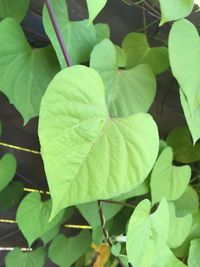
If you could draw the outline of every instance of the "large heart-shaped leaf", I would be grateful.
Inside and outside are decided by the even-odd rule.
[[[195,144],[193,147],[193,144],[190,132],[187,127],[178,127],[174,129],[173,129],[171,133],[168,135],[166,140],[167,144],[173,148],[173,150],[174,160],[175,160],[182,163],[192,163],[200,160],[200,144]]]
[[[47,232],[54,227],[59,224],[62,219],[64,215],[64,210],[61,212],[50,222],[49,221],[52,205],[51,200],[48,200],[44,202],[41,202],[40,194],[38,192],[34,192],[27,195],[20,204],[20,205],[17,211],[17,215],[16,217],[18,225],[23,234],[27,240],[29,245],[30,246],[37,238],[41,237]]]
[[[98,73],[94,70],[83,66],[75,66],[61,71],[53,80],[50,84],[42,102],[39,125],[39,133],[42,155],[53,202],[53,206],[52,217],[63,208],[73,205],[90,202],[99,199],[108,199],[129,191],[144,181],[151,169],[155,161],[158,151],[159,142],[157,128],[150,115],[146,114],[138,114],[124,118],[112,118],[109,114],[105,103],[104,84]]]
[[[154,166],[151,176],[151,184],[150,182],[152,198],[153,203],[159,202],[162,198],[162,197],[166,197],[169,200],[173,200],[177,199],[183,194],[186,189],[190,179],[191,175],[191,170],[190,166],[174,166],[172,165],[173,157],[172,149],[168,146],[167,148],[163,150]]]
[[[46,255],[46,253],[45,248],[39,248],[36,250],[32,252],[25,252],[27,253],[22,252],[19,248],[15,248],[14,250],[8,253],[5,260],[6,264],[6,267],[43,267],[45,263]]]
[[[92,241],[91,239],[91,235],[89,231],[82,231],[78,236],[66,238],[64,235],[60,235],[50,244],[48,255],[52,262],[53,262],[61,267],[70,267],[77,260],[83,255],[86,253],[90,246]]]
[[[161,18],[160,25],[162,25],[167,22],[170,21],[176,20],[187,16],[191,13],[194,5],[194,0],[159,0],[161,9],[162,16]]]
[[[17,164],[16,160],[13,154],[7,153],[1,158],[0,163],[0,191],[2,191],[9,183],[13,178],[16,172]]]
[[[20,22],[24,17],[27,11],[30,1],[31,0],[19,0],[15,1],[11,0],[0,0],[0,19],[3,19],[7,17],[12,17],[16,19],[16,20]]]
[[[87,20],[77,21],[69,21],[68,14],[67,6],[65,0],[55,1],[57,0],[51,0],[52,7],[54,11],[58,25],[60,30],[66,47],[69,53],[72,63],[75,64],[87,62],[89,59],[90,53],[92,49],[96,43],[96,31],[94,25]],[[56,35],[47,10],[45,6],[43,14],[43,19],[45,30],[55,50],[61,66],[62,68],[66,68],[66,63]]]
[[[166,243],[168,237],[169,227],[169,213],[167,201],[164,198],[159,205],[158,209],[152,214],[150,214],[151,204],[149,200],[145,200],[141,201],[134,211],[129,223],[127,237],[127,251],[129,262],[135,267],[187,267],[175,257],[167,246]]]
[[[200,260],[200,256],[199,252],[200,248],[200,239],[195,239],[191,241],[189,253],[188,262],[188,267],[199,267]]]
[[[96,17],[102,9],[103,9],[107,2],[107,0],[100,0],[96,1],[92,0],[86,0],[89,13],[89,21],[92,22]]]
[[[156,90],[156,83],[154,75],[150,67],[145,64],[136,66],[136,67],[128,70],[124,70],[118,69],[118,62],[116,49],[110,40],[107,39],[95,46],[91,55],[90,66],[98,71],[103,79],[106,87],[106,100],[109,111],[110,114],[115,117],[118,116],[126,116],[141,112],[147,112],[153,102],[155,96]]]
[[[168,51],[166,47],[159,47],[151,48],[148,43],[146,36],[142,33],[129,33],[124,39],[122,45],[122,47],[126,55],[127,61],[127,67],[130,68],[137,66],[135,65],[146,63],[144,64],[149,64],[153,70],[155,74],[158,74],[163,72],[168,69],[169,65],[168,55]]]
[[[0,212],[6,211],[7,210],[11,208],[17,204],[18,204],[22,197],[24,192],[23,189],[23,184],[19,182],[15,182],[15,183],[10,184],[0,192]]]
[[[200,54],[200,39],[197,31],[195,27],[192,23],[188,21],[183,19],[174,23],[172,28],[170,32],[169,43],[169,51],[171,67],[174,75],[178,82],[185,97],[185,101],[188,103],[188,107],[190,116],[193,116],[196,110],[200,108],[200,79],[199,75],[200,69],[200,64],[199,60]],[[195,135],[194,142],[200,137],[198,131],[198,136]],[[188,62],[190,62],[190,66],[188,68]],[[184,109],[187,108],[183,104]]]
[[[20,26],[14,19],[8,18],[0,23],[0,88],[3,93],[5,93],[11,103],[16,107],[23,117],[25,123],[33,117],[37,116],[39,112],[41,98],[45,91],[48,84],[58,70],[58,66],[56,58],[52,48],[48,47],[40,49],[32,49],[28,43]]]
[[[169,234],[167,242],[170,248],[176,248],[180,246],[184,241],[189,234],[192,226],[193,219],[191,214],[188,214],[184,216],[178,217],[176,216],[176,212],[175,207],[173,203],[169,203],[169,213],[170,221]]]

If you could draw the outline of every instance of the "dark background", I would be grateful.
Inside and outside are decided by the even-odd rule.
[[[178,87],[176,82],[169,71],[168,71],[158,77],[157,95],[154,103],[151,108],[150,112],[158,124],[161,138],[165,137],[169,131],[177,126],[186,124],[185,122],[180,105],[178,91]],[[36,150],[40,150],[37,133],[38,118],[32,119],[24,128],[22,119],[20,115],[8,101],[6,97],[0,93],[0,120],[3,126],[3,130],[1,140],[8,143]],[[131,31],[137,31],[143,27],[143,11],[135,6],[130,6],[124,3],[123,0],[109,0],[107,5],[103,12],[98,17],[96,21],[107,23],[111,26],[111,38],[115,43],[120,44],[124,36]],[[42,161],[40,156],[2,147],[0,147],[0,154],[4,154],[10,152],[16,156],[18,165],[17,173],[15,179],[23,182],[26,187],[48,190]],[[22,26],[28,39],[33,47],[42,47],[49,43],[48,39],[44,32],[42,24],[41,16],[43,1],[39,0],[32,0],[26,17],[22,23]],[[0,223],[0,247],[5,247],[26,246],[28,245],[15,224]],[[159,28],[156,22],[152,27],[148,28],[149,43],[153,46],[164,44],[157,39],[167,40],[170,25]],[[87,18],[87,10],[84,0],[68,0],[70,8],[70,18],[73,20]],[[16,207],[4,213],[0,213],[0,218],[11,219],[15,219]],[[79,223],[82,219],[75,214],[71,220],[72,223]],[[155,20],[156,18],[146,13],[147,24]],[[0,266],[4,266],[4,252],[0,252]],[[50,263],[46,263],[48,267],[55,266]],[[68,230],[68,234],[73,234],[73,231]],[[194,14],[193,21],[197,20]]]

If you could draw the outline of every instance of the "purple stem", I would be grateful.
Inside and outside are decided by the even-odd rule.
[[[62,51],[67,65],[68,67],[72,66],[71,60],[64,43],[64,41],[60,32],[55,16],[50,0],[45,0],[46,5],[48,10],[49,15],[54,29],[58,40]]]

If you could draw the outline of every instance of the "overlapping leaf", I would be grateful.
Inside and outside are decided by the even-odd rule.
[[[178,247],[182,244],[189,234],[191,229],[193,220],[192,215],[193,214],[188,214],[184,216],[178,217],[177,218],[175,207],[173,203],[169,203],[169,213],[170,221],[169,234],[167,242],[170,248],[174,248]]]
[[[13,154],[7,153],[0,159],[0,191],[2,191],[9,183],[13,178],[15,174],[17,165],[16,159],[15,158]]]
[[[163,72],[168,69],[169,66],[168,51],[166,47],[159,47],[151,48],[148,43],[146,36],[142,33],[129,33],[124,39],[122,45],[122,47],[126,55],[127,61],[127,67],[130,68],[137,66],[139,64],[149,64],[150,66],[153,70],[155,74],[158,74]]]
[[[16,248],[14,250],[7,254],[5,262],[6,262],[6,267],[43,267],[45,263],[46,256],[46,252],[44,248],[39,248],[36,250],[32,252],[29,252],[25,253],[20,250],[22,249]]]
[[[68,12],[66,2],[65,0],[55,1],[57,0],[51,0],[51,2],[56,18],[60,30],[66,47],[68,51],[73,64],[77,64],[87,62],[89,59],[90,53],[97,41],[96,32],[95,26],[87,20],[77,21],[70,21],[68,17]],[[43,14],[43,20],[45,29],[48,36],[55,50],[61,66],[62,68],[66,68],[66,63],[61,49],[58,41],[47,10],[45,6]]]
[[[64,235],[60,235],[50,244],[48,255],[52,262],[53,262],[61,267],[69,267],[77,260],[83,255],[86,253],[89,248],[91,244],[91,235],[89,231],[82,231],[78,236],[66,238]]]
[[[188,124],[192,134],[194,143],[198,140],[200,136],[200,132],[198,127],[199,123],[199,117],[198,117],[200,106],[200,78],[198,74],[200,70],[200,64],[199,60],[200,54],[200,39],[197,31],[195,27],[192,23],[184,19],[179,21],[175,22],[171,30],[169,40],[169,51],[171,67],[174,75],[178,82],[181,88],[181,100]],[[190,67],[187,66],[188,62],[190,62]]]
[[[124,70],[118,69],[118,59],[116,49],[110,40],[106,39],[108,40],[104,40],[94,48],[91,55],[90,66],[98,71],[103,79],[105,84],[106,92],[106,101],[110,114],[115,117],[120,116],[128,116],[136,113],[148,111],[154,99],[156,91],[156,83],[154,75],[150,67],[146,64],[140,65],[128,70]]]
[[[188,267],[197,267],[199,266],[200,258],[199,249],[200,251],[200,239],[194,239],[196,240],[192,240],[190,246],[188,261]]]
[[[150,182],[152,198],[153,203],[159,202],[162,198],[162,197],[166,197],[168,201],[169,200],[173,200],[177,199],[183,194],[186,189],[190,179],[191,175],[191,170],[190,166],[180,166],[182,167],[174,166],[172,165],[173,155],[171,147],[167,147],[160,155],[157,161],[154,166],[151,176],[151,184]]]
[[[188,16],[192,11],[194,4],[194,0],[159,0],[160,4],[161,10],[162,15],[160,25],[162,25],[167,22],[170,21],[177,20],[184,17]]]
[[[48,47],[40,49],[32,49],[28,43],[20,26],[14,19],[8,18],[1,22],[0,23],[0,90],[8,97],[10,102],[16,107],[23,117],[25,124],[32,118],[38,115],[40,106],[40,102],[48,84],[58,70],[57,60],[51,47]]]
[[[192,163],[200,160],[200,144],[197,144],[193,145],[193,144],[190,132],[187,127],[179,127],[172,130],[172,131],[167,137],[166,141],[168,145],[172,147],[173,149],[174,160],[175,160],[181,163]]]
[[[52,205],[51,200],[48,200],[44,202],[41,201],[40,194],[36,192],[27,195],[20,204],[20,205],[17,211],[17,217],[16,217],[18,225],[23,234],[27,240],[29,245],[30,246],[37,238],[41,237],[50,230],[59,224],[62,219],[64,215],[64,211],[60,212],[50,223],[49,221]]]
[[[20,22],[25,16],[26,13],[30,2],[30,0],[19,0],[15,1],[11,0],[0,0],[0,19],[3,19],[7,17],[11,17],[16,19],[16,20]]]
[[[6,211],[7,210],[11,208],[17,204],[18,204],[22,197],[24,192],[23,189],[23,184],[19,182],[15,182],[15,183],[10,184],[0,192],[0,212]]]
[[[39,134],[42,152],[45,168],[53,202],[53,206],[52,217],[56,215],[62,208],[73,205],[90,202],[99,199],[108,199],[129,191],[144,181],[151,169],[157,156],[159,143],[157,129],[155,124],[150,115],[146,114],[138,114],[124,118],[112,118],[109,114],[105,103],[104,86],[103,82],[99,75],[96,71],[83,66],[76,66],[61,71],[50,84],[46,94],[43,99],[41,109],[39,125]]]

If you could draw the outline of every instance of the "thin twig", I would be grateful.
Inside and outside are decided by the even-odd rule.
[[[110,238],[107,230],[105,226],[106,223],[102,208],[102,203],[104,203],[100,200],[98,200],[98,209],[101,225],[103,234],[105,238],[105,240],[111,248],[113,244],[111,239]],[[116,257],[116,258],[118,261],[121,267],[125,267],[124,266],[122,262],[119,257]]]
[[[53,27],[57,37],[59,43],[65,59],[67,66],[72,66],[71,60],[67,50],[65,46],[65,44],[62,36],[57,22],[56,19],[52,6],[50,0],[45,0],[45,1],[48,11]]]

